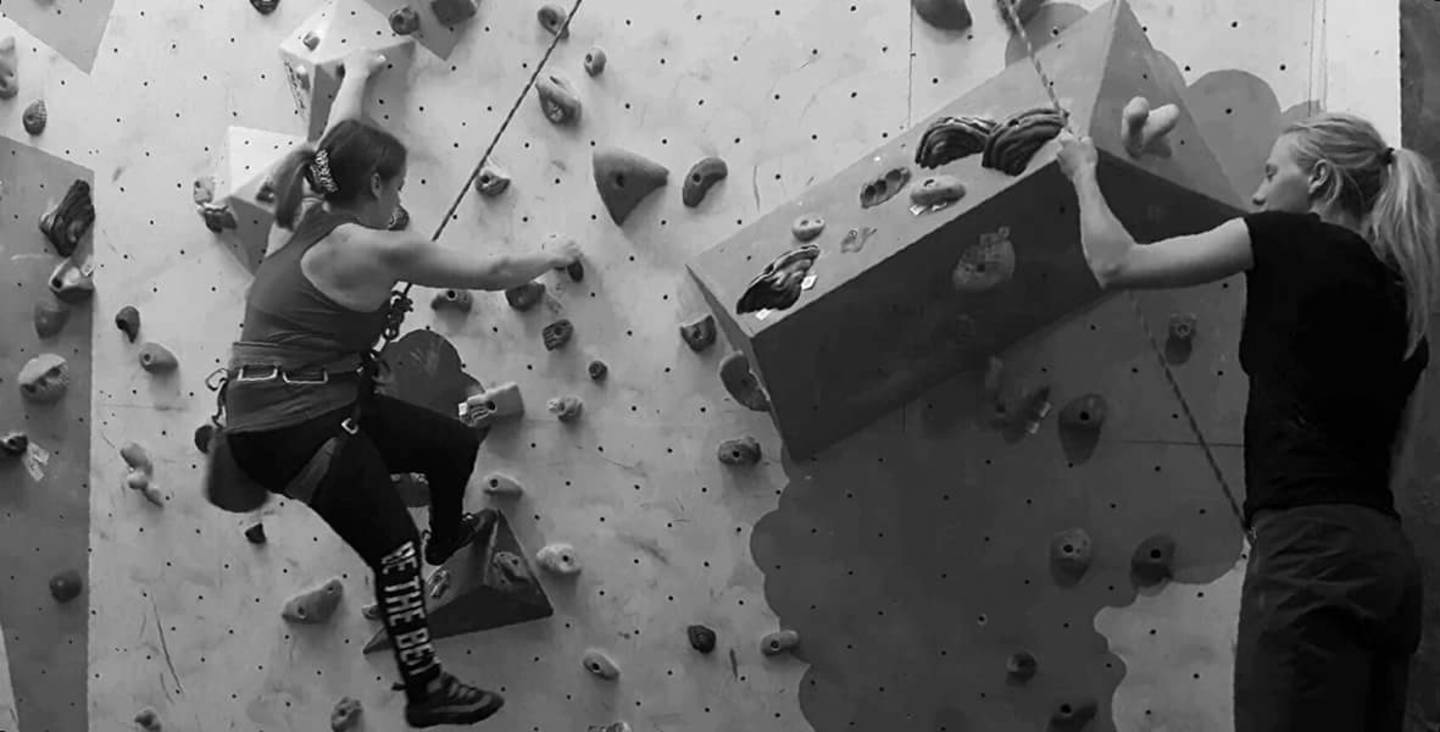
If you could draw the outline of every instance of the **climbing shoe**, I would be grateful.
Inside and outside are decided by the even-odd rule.
[[[462,725],[478,723],[492,716],[504,706],[504,699],[499,694],[465,684],[443,670],[423,699],[410,701],[405,708],[405,720],[411,727],[426,728],[439,725]]]
[[[485,509],[477,513],[466,513],[461,516],[459,526],[455,531],[453,538],[439,537],[433,532],[426,532],[423,550],[425,561],[432,566],[440,566],[461,548],[471,543],[490,531],[494,526],[496,515],[493,509]]]

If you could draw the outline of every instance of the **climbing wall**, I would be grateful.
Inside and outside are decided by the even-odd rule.
[[[587,252],[583,283],[552,273],[543,305],[519,314],[499,294],[479,293],[468,317],[430,310],[432,291],[417,287],[407,329],[428,328],[452,342],[467,372],[484,384],[517,382],[528,412],[487,435],[467,506],[497,506],[528,553],[552,542],[572,543],[584,567],[578,578],[542,578],[553,616],[440,641],[441,659],[462,678],[502,691],[510,700],[495,729],[570,730],[626,719],[638,730],[1041,729],[1063,704],[1101,729],[1223,729],[1243,545],[1225,490],[1240,499],[1239,428],[1245,383],[1235,358],[1243,280],[1177,292],[1103,298],[998,353],[1003,394],[1048,386],[1052,409],[1016,435],[992,431],[981,372],[962,372],[803,463],[788,459],[769,417],[735,404],[715,376],[729,343],[692,353],[677,326],[709,311],[685,265],[1001,72],[1021,48],[978,1],[971,32],[937,32],[896,2],[584,0],[544,71],[568,78],[584,103],[577,127],[552,126],[530,91],[493,154],[515,178],[509,192],[493,201],[460,189],[545,55],[551,36],[536,22],[537,3],[487,0],[456,34],[426,39],[370,100],[366,111],[411,145],[405,203],[417,230],[432,231],[460,197],[441,242],[485,252],[527,251],[551,235],[576,237]],[[63,611],[89,607],[88,666],[64,665],[68,685],[26,651],[13,613],[0,615],[20,730],[123,729],[141,708],[154,707],[169,729],[320,729],[341,696],[360,699],[369,731],[403,728],[390,656],[360,652],[378,628],[360,612],[372,593],[366,568],[305,507],[279,499],[252,517],[220,514],[199,495],[202,458],[191,440],[214,406],[205,381],[238,333],[251,249],[206,230],[190,198],[194,179],[213,175],[236,185],[314,124],[297,110],[290,51],[319,12],[344,19],[355,42],[389,46],[381,0],[285,0],[268,16],[243,3],[115,3],[92,70],[42,38],[6,0],[0,33],[17,35],[22,96],[0,104],[0,133],[95,172],[97,295],[64,336],[101,321],[74,359],[80,374],[62,414],[90,429],[63,447],[89,456],[65,490],[89,484],[89,567],[85,594]],[[1323,44],[1322,5],[1138,0],[1129,4],[1149,41],[1175,63],[1168,74],[1239,199],[1254,187],[1263,155],[1280,124],[1327,96],[1324,69],[1345,44]],[[595,192],[590,157],[601,145],[635,151],[670,168],[670,183],[616,226]],[[43,583],[66,562],[49,547],[87,545],[7,505],[14,555],[38,560],[19,580],[31,615],[55,619]],[[286,598],[338,576],[346,595],[336,616],[320,626],[291,626],[279,617]],[[1085,393],[1103,396],[1109,413],[1097,441],[1078,451],[1056,429],[1060,408]],[[1050,574],[1052,536],[1079,527],[1090,535],[1094,556],[1083,582],[1065,588]],[[1132,552],[1157,533],[1175,540],[1174,580],[1138,590],[1130,573]],[[133,440],[151,450],[162,507],[127,489],[117,447]],[[709,155],[726,159],[730,173],[696,209],[681,204],[681,183],[691,164]],[[1049,42],[1099,2],[1048,6],[1028,26],[1036,43]],[[1174,312],[1197,316],[1193,350],[1160,364],[1149,338],[1163,342]],[[720,464],[717,445],[747,435],[758,439],[764,459],[749,469]],[[145,341],[169,347],[182,365],[167,377],[141,371],[136,355]],[[42,95],[50,102],[52,128],[32,139],[20,129],[21,105]],[[11,306],[1,347],[10,375],[31,331]],[[507,472],[526,487],[518,501],[486,498],[479,476]],[[605,651],[622,669],[617,681],[597,680],[580,663],[589,648]],[[565,425],[546,412],[545,400],[566,394],[585,400],[582,419]],[[540,331],[563,316],[575,323],[575,341],[551,353]],[[141,312],[141,337],[134,344],[108,322],[127,303]],[[761,638],[783,628],[800,632],[795,653],[762,654]],[[685,637],[691,623],[716,630],[717,650],[699,655]],[[1036,675],[1022,684],[1005,667],[1019,650],[1034,656]],[[1181,413],[1177,389],[1194,409],[1219,476]],[[592,45],[607,49],[609,68],[592,80],[581,64]],[[609,364],[609,379],[594,383],[585,371],[593,358]],[[249,543],[243,529],[263,521],[269,543]],[[31,168],[0,167],[7,190]],[[69,495],[25,483],[24,497]],[[35,639],[64,637],[63,618]]]

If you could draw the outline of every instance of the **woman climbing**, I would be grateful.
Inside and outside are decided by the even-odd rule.
[[[1246,313],[1239,343],[1240,364],[1250,378],[1244,427],[1245,527],[1253,543],[1242,591],[1234,683],[1236,732],[1400,732],[1404,715],[1410,661],[1420,639],[1422,587],[1418,563],[1393,503],[1407,461],[1430,349],[1426,335],[1440,271],[1435,174],[1418,153],[1388,147],[1372,124],[1349,114],[1322,114],[1286,128],[1274,144],[1252,202],[1264,210],[1226,222],[1211,231],[1139,246],[1109,209],[1096,180],[1097,149],[1089,139],[1061,133],[1059,161],[1078,193],[1083,251],[1098,283],[1106,289],[1189,287],[1247,273]]]
[[[407,150],[399,140],[360,119],[368,79],[386,64],[378,54],[363,52],[347,57],[327,128],[317,146],[297,149],[281,164],[274,178],[277,225],[291,232],[287,243],[262,261],[249,292],[241,340],[234,344],[224,398],[227,447],[239,469],[265,488],[305,502],[374,569],[379,612],[393,644],[407,699],[405,719],[413,727],[474,723],[492,716],[504,704],[501,695],[464,684],[440,668],[430,642],[419,558],[438,566],[472,539],[481,520],[463,511],[464,495],[477,458],[480,437],[460,420],[372,392],[373,347],[386,327],[392,290],[399,281],[435,288],[505,290],[577,261],[581,253],[573,243],[564,243],[559,251],[489,257],[439,245],[419,234],[388,231],[405,181]],[[424,473],[431,492],[430,526],[423,544],[406,507],[390,481],[391,473]],[[335,454],[317,464],[317,451],[333,446]]]

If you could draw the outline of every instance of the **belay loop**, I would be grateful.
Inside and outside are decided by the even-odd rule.
[[[384,332],[384,337],[387,342],[393,341],[399,336],[399,332],[406,315],[413,310],[413,300],[407,295],[408,286],[405,291],[398,290],[392,291],[390,300],[387,306],[386,325]]]

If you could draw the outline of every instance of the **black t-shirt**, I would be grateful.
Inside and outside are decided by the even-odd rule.
[[[1397,516],[1389,486],[1392,447],[1406,402],[1430,357],[1426,340],[1407,361],[1404,357],[1408,333],[1405,292],[1399,275],[1382,263],[1362,236],[1309,214],[1265,212],[1244,217],[1251,235],[1254,265],[1247,273],[1246,312],[1240,346],[1240,364],[1251,379],[1243,435],[1247,495],[1244,510],[1247,527],[1257,511],[1329,503],[1361,504]]]

